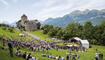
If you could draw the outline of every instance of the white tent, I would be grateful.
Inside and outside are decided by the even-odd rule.
[[[82,47],[89,48],[89,44],[88,40],[80,40],[80,43]]]
[[[72,38],[78,41],[82,40],[81,39],[77,37]]]

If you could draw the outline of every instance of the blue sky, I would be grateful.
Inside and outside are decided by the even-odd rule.
[[[0,0],[0,23],[6,22],[7,23],[12,23],[19,20],[22,14],[26,14],[27,15],[29,20],[32,20],[37,19],[41,21],[42,21],[50,17],[57,18],[55,17],[60,17],[71,12],[75,10],[79,10],[92,9],[104,9],[105,7],[105,0]]]

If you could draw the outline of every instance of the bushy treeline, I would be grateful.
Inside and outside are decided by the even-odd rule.
[[[11,33],[15,32],[13,31],[14,27],[9,26],[8,24],[0,24],[0,28],[1,26],[3,30],[7,30],[11,32]]]
[[[55,27],[54,27],[51,25],[46,25],[42,27],[44,35],[45,34],[47,34],[51,37],[60,38],[58,39],[68,40],[73,37],[79,37],[83,39],[87,39],[91,44],[104,45],[105,45],[105,21],[102,21],[101,24],[97,25],[94,26],[91,22],[87,21],[85,24],[81,25],[80,23],[76,23],[72,22],[68,24],[65,28]]]
[[[0,24],[0,27],[4,26],[5,27],[9,27],[9,25],[5,24]]]

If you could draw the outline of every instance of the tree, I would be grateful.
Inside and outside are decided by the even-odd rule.
[[[102,21],[101,24],[97,25],[94,26],[94,24],[93,26],[91,22],[87,21],[84,25],[80,25],[80,23],[76,23],[72,22],[68,24],[65,28],[55,27],[54,27],[51,25],[46,25],[43,27],[44,33],[46,33],[47,35],[47,32],[50,37],[55,37],[59,39],[68,40],[73,37],[79,37],[83,39],[87,39],[91,44],[104,45],[105,45],[105,21]]]
[[[37,27],[39,30],[41,25],[39,21],[37,24]]]
[[[21,20],[20,19],[17,23],[16,21],[17,26],[20,30],[24,30],[25,32],[25,27],[20,24]]]
[[[56,37],[57,38],[58,37],[57,34],[59,31],[60,30],[62,29],[60,27],[56,27],[51,29],[50,30],[48,33],[50,37]]]
[[[99,35],[95,38],[97,38],[97,42],[102,45],[105,45],[105,21],[102,21],[101,24],[98,25],[98,28],[96,32],[100,32],[96,35]]]
[[[105,45],[105,29],[101,36],[102,37],[100,41],[102,45]]]
[[[94,27],[91,22],[87,21],[83,26],[83,34],[82,35],[84,36],[81,36],[85,39],[92,39],[93,37],[94,31]]]
[[[46,25],[42,27],[44,35],[45,34],[46,34],[54,27],[51,25]]]
[[[3,27],[1,26],[5,27],[9,27],[9,25],[5,24],[0,24],[0,27]]]
[[[76,23],[70,22],[72,23],[69,23],[65,29],[66,29],[66,32],[70,37],[67,38],[77,37],[80,36],[81,27],[80,23]]]

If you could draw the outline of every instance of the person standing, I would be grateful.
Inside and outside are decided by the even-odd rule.
[[[99,56],[98,57],[98,53],[96,53],[95,60],[98,60]]]
[[[77,60],[79,60],[80,56],[81,55],[77,54]]]
[[[69,59],[71,60],[71,57],[72,55],[70,50]]]
[[[70,55],[68,51],[67,50],[66,56],[66,60],[69,60],[69,55]]]
[[[13,56],[13,45],[12,41],[9,41],[8,44],[9,49],[10,53],[10,56],[14,57]]]
[[[74,52],[72,60],[76,60],[75,56],[76,56]]]

